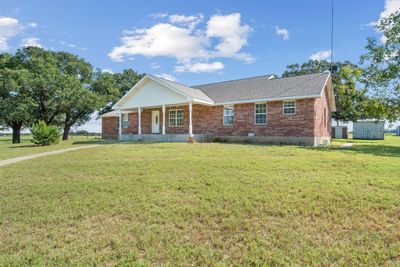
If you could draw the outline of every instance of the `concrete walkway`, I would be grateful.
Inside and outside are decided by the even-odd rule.
[[[4,160],[0,160],[0,167],[15,163],[26,160],[42,157],[52,155],[59,154],[67,152],[72,151],[83,149],[93,148],[98,147],[103,145],[89,145],[87,146],[82,146],[64,149],[39,153],[30,155],[13,158]]]

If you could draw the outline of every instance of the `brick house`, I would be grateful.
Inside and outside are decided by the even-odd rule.
[[[320,73],[293,77],[279,78],[269,75],[189,87],[185,85],[150,75],[144,77],[113,106],[113,111],[102,115],[102,138],[118,138],[122,140],[134,140],[185,141],[190,137],[200,141],[210,141],[215,139],[227,141],[241,141],[286,144],[297,144],[313,146],[330,143],[331,135],[331,114],[335,109],[335,102],[329,73]]]

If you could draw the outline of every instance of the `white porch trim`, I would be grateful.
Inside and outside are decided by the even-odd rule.
[[[192,137],[193,137],[193,133],[192,120],[192,103],[190,100],[189,105],[189,136]]]
[[[119,126],[118,131],[119,136],[123,135],[122,134],[122,117],[121,110],[119,110],[118,113]]]
[[[165,120],[166,109],[165,105],[162,105],[162,134],[165,135],[166,133],[166,128],[165,124],[166,118]]]
[[[138,110],[138,135],[141,135],[141,107],[139,107]]]

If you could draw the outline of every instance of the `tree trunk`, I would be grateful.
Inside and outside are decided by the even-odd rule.
[[[336,120],[337,124],[338,127],[339,125],[339,120]]]
[[[13,144],[18,143],[20,143],[20,134],[22,126],[22,124],[14,124],[12,127],[12,142]]]
[[[63,141],[68,140],[70,130],[71,126],[67,124],[64,125],[63,135],[62,139]]]

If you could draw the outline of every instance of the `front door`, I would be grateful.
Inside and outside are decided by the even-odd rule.
[[[152,133],[160,133],[160,116],[159,111],[152,111]]]

